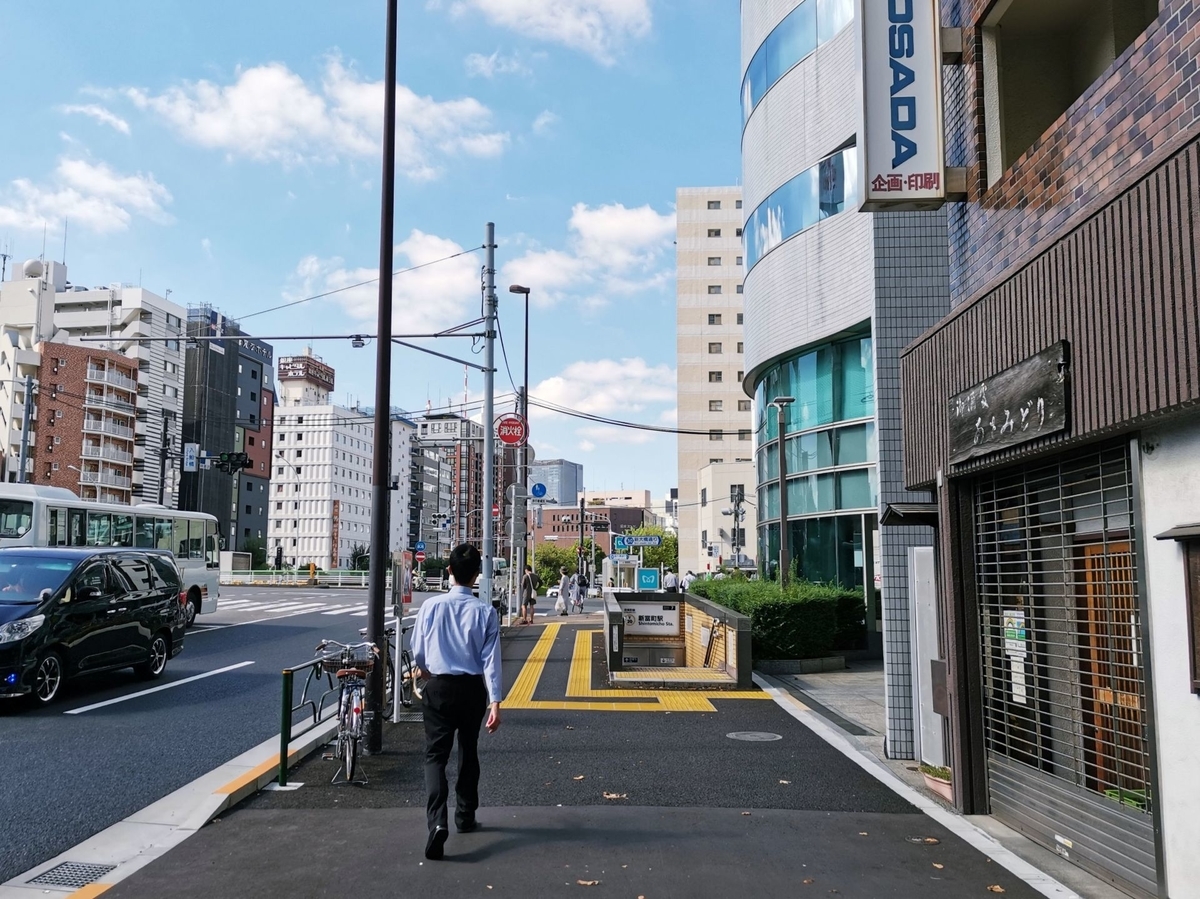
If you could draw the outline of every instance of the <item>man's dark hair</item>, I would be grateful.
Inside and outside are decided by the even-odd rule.
[[[450,555],[448,564],[456,582],[460,586],[469,587],[473,586],[481,571],[482,561],[480,551],[473,544],[465,543],[454,548]]]

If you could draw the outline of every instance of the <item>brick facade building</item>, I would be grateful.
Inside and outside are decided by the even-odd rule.
[[[1186,0],[1046,4],[1043,0],[947,0],[942,24],[962,30],[962,62],[946,69],[948,164],[967,169],[967,200],[947,206],[952,312],[908,347],[902,359],[905,482],[935,497],[924,511],[910,504],[902,518],[933,525],[936,549],[936,658],[920,676],[933,682],[959,809],[993,815],[1135,896],[1189,896],[1200,881],[1200,785],[1189,759],[1200,742],[1200,477],[1200,313],[1196,230],[1200,217],[1200,7]]]

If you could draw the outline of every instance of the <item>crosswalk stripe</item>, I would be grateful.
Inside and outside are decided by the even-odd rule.
[[[357,613],[361,606],[353,606],[349,607],[323,612],[324,615],[345,615]]]
[[[290,602],[288,603],[270,603],[253,606],[258,611],[287,611],[310,605],[315,605],[320,606],[324,603],[312,604],[307,604],[299,602]]]

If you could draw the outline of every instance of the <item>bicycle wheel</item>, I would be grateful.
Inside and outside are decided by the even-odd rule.
[[[387,659],[387,664],[385,672],[384,698],[382,705],[382,712],[385,720],[392,718],[394,703],[397,701],[395,669],[391,654]]]
[[[351,781],[354,777],[357,761],[358,742],[361,735],[361,712],[363,695],[361,687],[355,686],[349,693],[349,699],[344,720],[345,726],[343,752],[343,769],[346,780]]]
[[[410,654],[406,649],[401,655],[400,701],[406,708],[411,707],[414,698],[421,698],[419,687],[414,672],[414,665]]]

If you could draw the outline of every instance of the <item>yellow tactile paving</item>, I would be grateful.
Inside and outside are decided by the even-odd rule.
[[[639,681],[649,679],[667,681],[675,680],[682,681],[710,681],[720,683],[734,683],[734,678],[722,671],[709,669],[691,668],[668,669],[664,668],[636,668],[612,673],[614,680]]]
[[[592,635],[601,631],[581,629],[577,631],[568,679],[567,698],[563,700],[534,700],[534,695],[556,639],[562,627],[559,622],[546,625],[503,703],[505,710],[652,712],[717,712],[710,699],[771,699],[767,693],[760,691],[680,691],[633,689],[592,689],[591,684]]]

